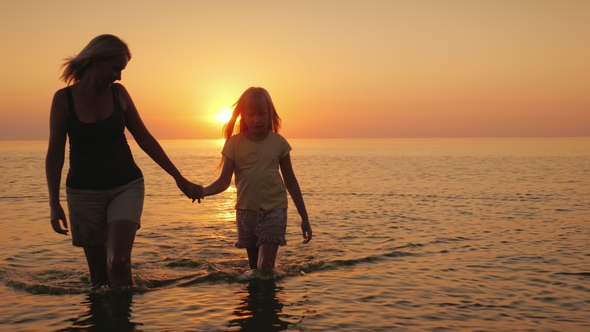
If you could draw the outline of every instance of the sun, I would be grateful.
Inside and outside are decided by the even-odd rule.
[[[225,108],[224,108],[214,115],[213,117],[217,122],[225,124],[226,123],[231,119],[232,113],[233,112],[231,108],[227,107]]]

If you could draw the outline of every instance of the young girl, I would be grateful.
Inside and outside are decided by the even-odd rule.
[[[229,186],[234,172],[237,191],[236,220],[238,236],[237,247],[246,248],[250,269],[274,269],[278,246],[286,245],[285,237],[287,220],[287,189],[302,219],[301,226],[304,243],[308,243],[312,238],[312,231],[299,185],[293,170],[290,155],[291,146],[279,133],[281,121],[276,111],[269,94],[264,88],[252,87],[244,92],[235,105],[231,120],[224,127],[225,146],[222,151],[222,169],[219,178],[203,190],[203,196],[215,195],[226,190]],[[234,135],[234,128],[239,116],[240,118],[237,134]],[[279,172],[279,167],[282,174],[282,180]]]

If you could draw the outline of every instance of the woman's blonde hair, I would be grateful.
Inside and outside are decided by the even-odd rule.
[[[78,82],[82,77],[94,59],[103,60],[125,54],[131,59],[131,53],[127,44],[117,36],[106,34],[98,36],[91,40],[87,46],[83,48],[81,52],[75,56],[66,58],[66,62],[62,64],[61,68],[65,68],[60,78],[62,80],[69,85]]]
[[[234,104],[234,108],[231,119],[226,124],[223,128],[223,135],[226,140],[236,133],[242,132],[247,130],[247,124],[241,120],[241,116],[244,111],[251,109],[257,109],[266,108],[269,112],[271,119],[268,130],[278,133],[281,127],[281,120],[277,113],[269,93],[264,88],[258,87],[250,87],[242,94],[238,101]],[[238,122],[238,129],[235,128],[236,122]]]

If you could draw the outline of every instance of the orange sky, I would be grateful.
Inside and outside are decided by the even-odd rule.
[[[491,1],[349,1],[345,0],[299,1],[98,1],[2,1],[0,16],[0,39],[3,45],[0,66],[0,139],[47,139],[49,106],[53,93],[65,85],[58,80],[63,57],[77,54],[96,34],[113,33],[128,42],[133,55],[121,82],[130,92],[148,128],[159,139],[188,138],[220,138],[222,125],[214,120],[214,114],[231,105],[248,86],[263,86],[270,92],[283,122],[282,135],[292,138],[439,137],[524,136],[590,136],[590,1],[497,0]]]

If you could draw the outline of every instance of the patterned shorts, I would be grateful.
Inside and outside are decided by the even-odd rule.
[[[72,242],[74,246],[83,247],[99,245],[107,242],[107,227],[108,223],[118,220],[125,220],[137,223],[139,230],[144,198],[144,179],[142,178],[130,182],[122,186],[106,190],[93,190],[66,188],[70,227],[72,234]]]
[[[287,209],[278,209],[263,213],[254,211],[237,209],[236,214],[236,219],[238,238],[236,245],[239,248],[250,248],[257,247],[264,243],[274,243],[283,246],[287,244],[285,237],[287,222]]]

